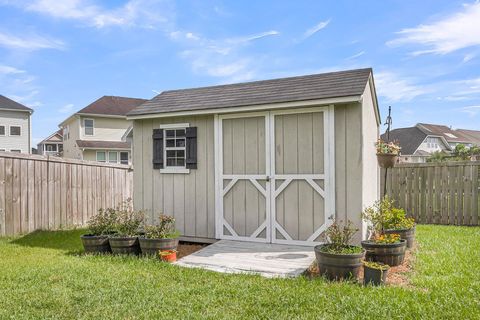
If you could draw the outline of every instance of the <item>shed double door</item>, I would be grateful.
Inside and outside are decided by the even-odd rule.
[[[226,115],[216,117],[216,226],[217,238],[274,243],[313,245],[321,241],[319,237],[331,223],[329,217],[334,214],[333,147],[333,107],[301,109]]]

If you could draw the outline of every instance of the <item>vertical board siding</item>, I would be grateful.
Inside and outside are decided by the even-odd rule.
[[[480,161],[474,162],[456,162],[436,163],[402,164],[388,170],[387,179],[387,194],[396,201],[398,206],[403,207],[409,216],[413,217],[418,223],[424,223],[450,225],[479,225],[480,207],[480,199],[479,195],[480,189]],[[383,193],[384,174],[383,170],[381,180]]]
[[[100,208],[116,206],[127,199],[132,197],[132,172],[128,166],[106,164],[44,156],[32,155],[0,154],[0,236],[12,236],[30,232],[40,229],[51,230],[85,225],[89,218]],[[104,181],[115,176],[115,183]],[[102,201],[106,195],[111,201]]]

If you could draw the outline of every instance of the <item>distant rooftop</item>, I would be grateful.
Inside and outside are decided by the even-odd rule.
[[[2,95],[0,95],[0,109],[14,110],[19,111],[23,111],[32,113],[34,111],[30,108],[26,107],[26,106],[15,101]]]
[[[147,101],[146,99],[134,98],[123,97],[115,96],[103,96],[76,113],[87,114],[110,115],[126,116],[125,115],[136,107]]]

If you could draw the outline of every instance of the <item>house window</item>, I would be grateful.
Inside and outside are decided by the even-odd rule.
[[[96,156],[96,160],[99,162],[106,162],[106,152],[104,151],[97,151]]]
[[[120,152],[120,163],[123,164],[128,165],[129,163],[129,153],[127,152]]]
[[[55,144],[48,144],[44,145],[46,146],[46,151],[49,152],[56,152],[57,150],[57,145]]]
[[[165,129],[165,137],[164,141],[165,145],[165,150],[166,168],[185,168],[185,149],[186,143],[185,134],[186,128],[176,128],[174,129]]]
[[[63,129],[63,140],[68,140],[70,136],[69,135],[69,126],[65,126]]]
[[[0,136],[5,136],[5,126],[3,125],[1,126],[0,127]]]
[[[108,152],[108,162],[111,163],[117,163],[118,161],[118,153],[115,151],[112,151]]]
[[[20,136],[21,134],[21,127],[19,126],[10,126],[10,136]]]
[[[16,149],[12,149],[11,151],[10,149],[10,152],[15,153],[21,153],[21,150]]]
[[[0,149],[0,152],[5,152],[7,150],[3,149]]]
[[[92,119],[84,119],[84,134],[87,136],[93,136],[94,134],[94,120]]]

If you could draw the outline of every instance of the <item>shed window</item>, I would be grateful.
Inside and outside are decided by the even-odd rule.
[[[165,149],[166,168],[185,168],[185,149],[186,143],[185,128],[178,128],[174,129],[165,129],[165,146],[164,151]]]
[[[10,126],[10,136],[20,136],[21,134],[21,127],[19,126]]]
[[[5,126],[3,125],[1,126],[0,127],[0,136],[5,136]]]
[[[90,136],[94,135],[94,120],[92,119],[84,119],[84,133],[86,136]]]

